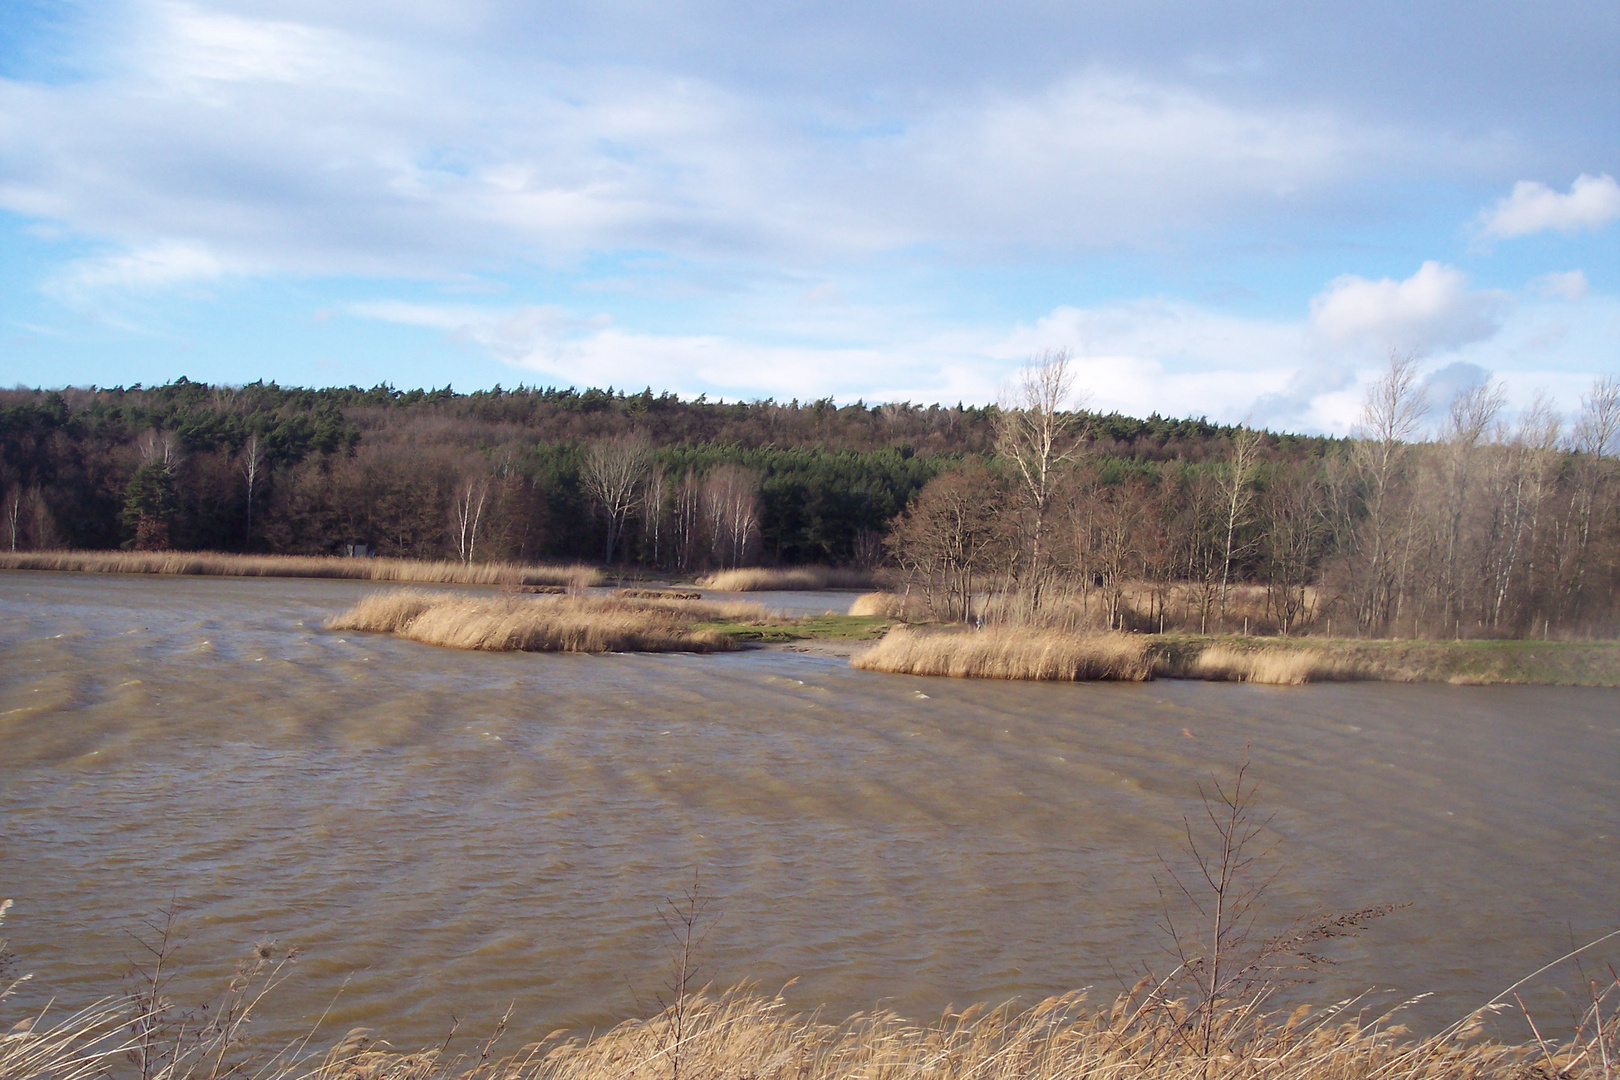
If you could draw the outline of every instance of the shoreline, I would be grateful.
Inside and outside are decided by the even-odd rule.
[[[1148,681],[1165,678],[1294,686],[1310,683],[1361,681],[1482,685],[1534,685],[1620,688],[1620,641],[1556,642],[1534,639],[1449,640],[1395,639],[1255,638],[1236,635],[1081,633],[1014,626],[983,628],[900,625],[868,651],[852,656],[852,666],[883,673],[1026,681]]]
[[[693,629],[727,638],[732,648],[759,648],[841,660],[884,673],[1037,681],[1094,681],[1099,675],[1076,662],[1066,673],[1048,654],[1065,648],[1078,655],[1106,640],[1140,654],[1143,662],[1123,674],[1105,672],[1100,677],[1141,681],[1162,678],[1288,685],[1335,681],[1423,682],[1459,685],[1516,685],[1620,688],[1620,640],[1605,640],[1256,637],[1237,635],[1076,633],[1035,628],[991,627],[978,632],[958,625],[912,624],[880,614],[742,617],[729,614],[691,619]],[[256,556],[209,553],[65,552],[0,552],[0,571],[248,578],[345,579],[397,584],[456,584],[493,587],[550,586],[559,591],[582,590],[607,579],[595,567],[477,564],[331,556]],[[1020,636],[1025,653],[1042,653],[1041,662],[1013,659],[987,671],[959,663],[951,654],[982,647],[986,635]],[[860,663],[898,631],[947,654],[925,664],[906,658],[879,666]]]

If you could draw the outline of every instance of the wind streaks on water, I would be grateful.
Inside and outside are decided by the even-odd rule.
[[[578,656],[458,653],[382,636],[322,631],[322,620],[374,586],[353,582],[181,580],[0,574],[0,892],[18,899],[8,932],[44,990],[89,997],[116,988],[135,918],[179,895],[189,903],[190,971],[217,976],[260,937],[301,945],[306,958],[265,1019],[267,1030],[293,1033],[337,995],[333,1025],[369,1024],[398,1039],[445,1031],[450,1016],[494,1019],[513,1001],[524,1032],[600,1024],[644,1010],[666,979],[657,907],[699,868],[725,915],[705,946],[706,975],[723,984],[752,978],[769,990],[794,977],[793,1002],[845,1012],[882,1000],[919,1016],[956,1002],[1115,984],[1115,973],[1158,961],[1157,888],[1201,783],[1251,753],[1286,865],[1273,903],[1279,914],[1397,900],[1413,903],[1343,950],[1343,965],[1305,995],[1321,1000],[1377,985],[1438,992],[1429,1016],[1448,1020],[1618,915],[1612,883],[1620,879],[1620,695],[1616,691],[1355,684],[1292,688],[1164,682],[1142,685],[1028,685],[884,676],[785,651],[712,656]]]

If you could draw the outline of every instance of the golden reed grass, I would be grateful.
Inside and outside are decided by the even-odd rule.
[[[1343,680],[1364,677],[1369,673],[1341,658],[1336,658],[1313,649],[1242,651],[1219,645],[1212,645],[1203,649],[1192,662],[1186,674],[1192,677],[1212,681],[1237,681],[1276,685],[1302,685],[1309,682]]]
[[[251,555],[201,552],[172,552],[37,551],[33,552],[0,552],[0,569],[66,571],[103,573],[269,577],[334,578],[431,584],[480,584],[561,585],[580,589],[599,583],[602,574],[595,568],[581,565],[543,566],[506,563],[469,563],[388,558],[352,558],[335,556]]]
[[[923,1024],[886,1012],[858,1014],[839,1023],[789,1012],[785,1002],[740,992],[695,995],[656,1016],[581,1037],[544,1040],[502,1057],[492,1053],[493,1038],[453,1057],[442,1045],[415,1052],[397,1052],[359,1028],[324,1053],[238,1054],[193,1053],[157,1074],[141,1078],[127,1062],[129,1008],[114,1007],[43,1030],[40,1024],[14,1032],[0,1042],[0,1080],[76,1080],[104,1074],[114,1080],[218,1080],[247,1075],[259,1080],[681,1080],[1017,1080],[1613,1080],[1620,1049],[1620,1017],[1612,1016],[1613,1004],[1595,1004],[1571,1037],[1512,1045],[1482,1037],[1480,1013],[1429,1037],[1411,1037],[1394,1010],[1371,1016],[1344,1006],[1266,1015],[1251,1003],[1222,1006],[1214,1016],[1206,1042],[1199,1014],[1185,1002],[1167,1001],[1140,987],[1103,1007],[1091,1006],[1082,992],[1053,996],[1029,1008],[973,1006]],[[122,1038],[126,1053],[112,1052]]]
[[[853,601],[848,612],[850,616],[878,616],[910,622],[923,620],[926,616],[925,606],[920,598],[888,592],[879,591],[862,594]]]
[[[696,579],[698,586],[719,591],[803,591],[808,590],[870,588],[874,582],[874,575],[869,571],[855,569],[810,566],[787,568],[746,568],[716,572]]]
[[[978,630],[917,630],[896,626],[872,648],[852,658],[851,665],[861,669],[891,673],[978,678],[1069,681],[1086,680],[1146,681],[1153,676],[1153,661],[1146,642],[1137,635],[1101,633],[1080,634],[998,625]]]
[[[572,596],[519,597],[515,596],[480,597],[401,590],[370,595],[326,622],[329,629],[390,633],[424,643],[460,649],[498,651],[621,652],[709,652],[735,648],[732,638],[711,629],[697,628],[694,623],[717,620],[728,605],[694,605]],[[745,605],[754,612],[763,613],[756,605]]]

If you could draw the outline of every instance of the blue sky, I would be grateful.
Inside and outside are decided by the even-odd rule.
[[[52,386],[196,379],[332,385],[610,385],[734,397],[990,402],[1033,352],[1069,348],[1090,406],[1342,433],[1391,349],[1421,356],[1437,397],[1490,376],[1520,408],[1542,392],[1569,410],[1595,376],[1620,371],[1620,11],[1614,3],[1077,3],[768,5],[680,0],[574,3],[57,2],[13,0],[0,11],[0,383]]]

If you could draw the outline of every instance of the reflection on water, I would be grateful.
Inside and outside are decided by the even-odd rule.
[[[1439,992],[1419,1008],[1425,1025],[1451,1019],[1579,941],[1620,924],[1620,692],[1588,689],[1338,685],[1288,689],[1161,681],[1144,685],[1032,685],[921,679],[852,671],[841,661],[770,650],[718,656],[574,656],[459,653],[384,637],[323,632],[320,621],[374,585],[355,582],[151,578],[0,573],[0,893],[17,899],[7,932],[36,979],[29,992],[75,1001],[117,988],[135,920],[179,896],[187,906],[187,972],[218,977],[256,940],[300,946],[299,975],[277,993],[265,1027],[290,1034],[331,1003],[335,1030],[366,1023],[401,1044],[430,1040],[456,1016],[490,1024],[513,1001],[521,1033],[600,1025],[647,1008],[667,976],[657,906],[700,869],[724,916],[704,947],[705,978],[774,988],[795,977],[789,1000],[841,1013],[883,1002],[918,1016],[959,1003],[1092,985],[1105,995],[1147,963],[1163,967],[1155,886],[1203,781],[1251,753],[1286,867],[1271,902],[1277,913],[1410,901],[1340,952],[1340,966],[1292,995],[1323,1002],[1371,987]]]

